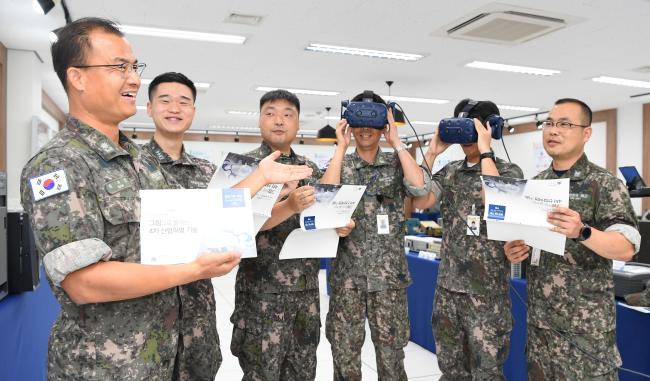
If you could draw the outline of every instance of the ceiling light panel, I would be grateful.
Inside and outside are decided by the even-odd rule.
[[[417,54],[387,51],[366,49],[331,45],[311,43],[304,49],[309,51],[330,53],[363,56],[375,58],[390,59],[408,61],[416,61],[424,57],[423,55]]]
[[[177,39],[182,39],[198,41],[235,44],[243,44],[246,40],[245,36],[201,32],[159,28],[138,26],[126,25],[119,25],[120,30],[126,34]]]
[[[465,67],[488,70],[525,74],[546,76],[550,76],[562,73],[557,70],[522,66],[505,64],[495,63],[480,61],[474,61],[465,65]]]
[[[255,89],[257,91],[266,92],[275,90],[282,89],[289,91],[295,94],[311,95],[326,96],[335,96],[340,94],[340,92],[333,91],[317,90],[300,89],[286,88],[272,87],[260,86]]]

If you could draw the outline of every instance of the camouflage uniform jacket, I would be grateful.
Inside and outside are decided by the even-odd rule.
[[[531,266],[528,261],[528,290],[529,296],[528,323],[537,327],[577,333],[608,332],[615,329],[615,312],[612,261],[598,255],[579,242],[567,238],[564,257],[542,251],[539,266]],[[569,207],[579,213],[583,222],[599,230],[605,230],[615,224],[629,225],[636,228],[636,221],[627,190],[621,181],[604,169],[588,161],[584,154],[561,178],[571,178]],[[551,167],[534,177],[538,179],[554,179],[558,178]]]
[[[503,242],[487,240],[486,224],[483,219],[484,207],[481,195],[482,185],[481,178],[481,163],[468,167],[466,160],[458,160],[447,164],[433,176],[432,189],[440,203],[440,208],[443,219],[443,239],[441,249],[441,261],[438,276],[438,286],[454,292],[483,295],[507,295],[510,266],[503,251]],[[496,158],[496,166],[501,177],[523,178],[523,173],[518,166]],[[480,216],[481,220],[479,237],[467,235],[466,216],[472,215],[472,205],[475,205],[475,215]]]
[[[399,157],[393,153],[379,151],[374,162],[369,163],[362,159],[356,151],[345,156],[342,164],[341,177],[341,184],[367,185],[366,190],[352,217],[357,224],[348,237],[340,239],[338,254],[332,261],[329,283],[332,288],[353,288],[372,292],[407,287],[411,281],[404,253],[404,204],[406,196],[419,196],[427,193],[429,181],[422,187],[411,186],[405,180]],[[378,234],[377,215],[388,215],[389,223],[389,234]]]
[[[279,255],[285,240],[291,231],[300,227],[298,215],[294,215],[272,229],[259,232],[256,237],[257,253],[257,258],[242,259],[237,273],[236,292],[277,293],[318,289],[318,273],[320,266],[320,259],[301,259],[279,260]],[[299,181],[299,186],[316,183],[321,176],[321,172],[316,164],[292,151],[288,156],[283,155],[278,159],[279,163],[294,165],[309,165],[313,170],[312,177]],[[257,159],[262,159],[272,153],[272,148],[264,141],[260,147],[246,154]]]
[[[67,243],[96,237],[112,248],[112,261],[140,263],[140,207],[139,190],[168,188],[168,182],[155,159],[142,151],[123,134],[119,133],[119,146],[115,144],[103,134],[72,117],[68,117],[64,128],[27,163],[23,170],[21,180],[21,196],[24,209],[30,216],[39,257]],[[176,288],[134,299],[114,302],[76,305],[60,287],[51,287],[62,309],[50,333],[48,361],[48,379],[81,379],[90,380],[129,379],[166,380],[171,378],[177,348],[179,303]],[[69,190],[34,202],[30,179],[62,169],[66,173]]]

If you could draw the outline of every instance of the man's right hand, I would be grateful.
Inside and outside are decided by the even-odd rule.
[[[311,176],[313,171],[312,168],[306,165],[288,165],[279,163],[275,161],[281,156],[281,151],[275,151],[259,162],[258,171],[261,171],[265,184],[280,184],[292,181],[301,180]]]
[[[228,273],[236,266],[240,263],[241,254],[237,252],[224,252],[220,253],[216,252],[211,252],[198,256],[193,262],[197,267],[199,279],[207,279],[222,276]]]
[[[307,208],[315,203],[315,194],[313,186],[303,186],[296,189],[289,194],[287,201],[291,209],[295,214],[300,213]]]
[[[515,264],[523,261],[528,258],[530,249],[523,240],[518,240],[514,241],[508,241],[504,246],[505,255],[510,262]]]

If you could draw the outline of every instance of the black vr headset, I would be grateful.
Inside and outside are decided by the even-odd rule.
[[[475,128],[473,119],[468,117],[470,113],[481,101],[475,101],[470,99],[459,114],[457,118],[446,118],[441,120],[438,128],[440,140],[446,143],[470,144],[478,141],[478,134]],[[492,129],[492,139],[501,139],[503,127],[505,122],[503,118],[497,114],[493,114],[481,121],[486,125],[489,124]]]
[[[353,101],[345,100],[341,102],[342,110],[341,118],[347,120],[349,127],[368,127],[383,130],[388,123],[387,116],[388,112],[388,108],[394,108],[394,103],[392,102],[387,105],[383,103],[378,103],[374,101],[375,94],[369,90],[363,92],[362,101]]]

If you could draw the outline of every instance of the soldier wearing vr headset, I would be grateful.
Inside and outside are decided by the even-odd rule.
[[[344,118],[337,125],[337,149],[325,175],[321,178],[322,183],[362,184],[367,186],[366,192],[353,216],[356,226],[347,238],[341,239],[337,256],[333,261],[329,281],[331,288],[329,311],[326,322],[326,336],[330,342],[333,356],[335,380],[361,380],[361,350],[365,337],[365,322],[367,316],[376,353],[378,379],[395,380],[406,380],[403,349],[409,341],[409,322],[407,310],[406,287],[411,283],[403,250],[404,222],[404,202],[406,197],[413,196],[416,207],[421,207],[418,203],[425,200],[429,190],[429,180],[399,139],[392,115],[389,111],[386,125],[379,128],[359,127],[351,129]],[[364,94],[360,94],[352,101],[366,101],[381,104],[385,113],[385,101],[375,93],[364,99]],[[382,152],[378,146],[382,134],[396,152]],[[355,138],[356,148],[353,153],[345,155],[352,134]]]
[[[485,121],[500,113],[494,102],[465,99],[455,107],[454,116],[472,119],[478,137],[476,142],[461,145],[466,156],[464,160],[451,161],[433,176],[428,206],[441,200],[441,213],[445,222],[441,254],[442,260],[439,268],[432,321],[439,367],[443,373],[442,380],[489,379],[503,379],[503,365],[507,357],[512,323],[508,285],[509,264],[503,255],[502,242],[487,240],[486,224],[480,217],[483,213],[483,208],[481,175],[501,176],[523,178],[523,173],[518,166],[495,157],[491,148],[492,127]],[[441,140],[439,127],[432,139],[425,157],[425,164],[431,168],[437,157],[451,145]]]

